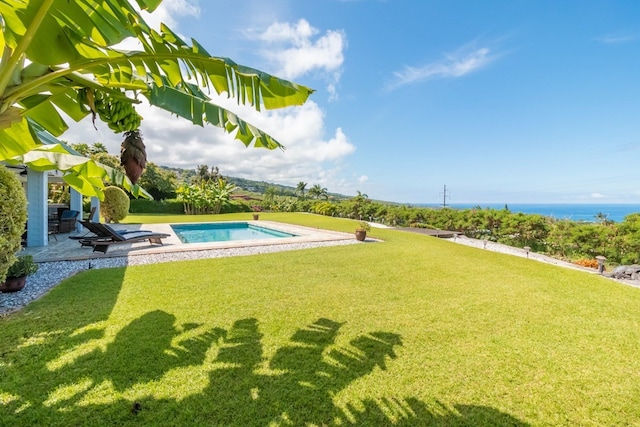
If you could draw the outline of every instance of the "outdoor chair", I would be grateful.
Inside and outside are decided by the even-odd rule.
[[[111,234],[102,227],[104,224],[92,222],[89,220],[80,220],[79,223],[89,231],[81,236],[69,236],[70,239],[77,240],[80,242],[81,246],[91,246],[91,241],[101,239],[111,239]],[[148,230],[113,230],[120,234],[125,235],[129,233],[152,233]]]
[[[58,226],[56,232],[61,233],[67,233],[75,230],[77,219],[79,215],[79,212],[74,210],[67,210],[62,211],[59,217],[58,222]]]
[[[126,243],[133,243],[148,240],[150,244],[163,244],[162,239],[171,236],[167,234],[147,231],[131,231],[126,233],[122,233],[114,229],[107,224],[97,223],[92,223],[95,228],[108,237],[101,237],[96,239],[82,240],[79,242],[83,245],[90,245],[94,247],[93,252],[98,251],[104,253],[106,253],[111,245]]]

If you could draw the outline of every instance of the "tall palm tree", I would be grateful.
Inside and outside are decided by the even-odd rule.
[[[90,147],[90,152],[91,154],[104,153],[108,153],[108,149],[107,148],[103,143],[98,142],[94,143],[93,143],[91,149]]]
[[[304,200],[307,183],[301,181],[301,182],[298,183],[296,188],[295,193],[300,198]]]
[[[273,109],[303,104],[313,90],[239,64],[227,58],[212,56],[194,39],[190,46],[164,24],[158,32],[148,26],[139,10],[154,11],[163,0],[0,0],[0,22],[2,29],[0,40],[0,160],[11,160],[35,150],[40,161],[32,161],[33,167],[43,167],[43,159],[49,162],[49,167],[61,167],[62,153],[52,154],[42,150],[41,145],[55,140],[69,128],[59,110],[77,122],[88,116],[104,121],[117,133],[126,133],[120,159],[134,184],[146,162],[146,151],[138,129],[142,118],[134,109],[140,97],[145,97],[151,105],[168,111],[201,126],[208,123],[226,130],[244,144],[273,149],[282,146],[275,139],[231,112],[211,102],[209,93],[228,93],[242,103],[261,108]],[[135,51],[127,51],[114,47],[127,38],[136,38],[142,49]],[[69,173],[82,177],[88,168],[68,168]],[[91,185],[100,187],[100,180],[92,180]]]

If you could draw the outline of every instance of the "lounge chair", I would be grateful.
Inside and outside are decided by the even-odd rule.
[[[152,244],[163,244],[162,239],[171,236],[164,233],[159,233],[147,231],[131,231],[127,233],[121,233],[106,224],[98,223],[93,223],[94,226],[107,236],[80,242],[83,245],[90,245],[94,247],[93,252],[97,251],[106,253],[112,244],[130,243],[148,240]]]
[[[88,230],[88,233],[81,236],[69,236],[69,238],[75,240],[79,240],[82,246],[90,246],[90,240],[103,239],[110,239],[112,234],[105,232],[104,228],[99,227],[104,224],[99,223],[95,223],[88,220],[80,220],[80,224]],[[134,232],[137,233],[152,233],[148,230],[113,230],[120,234],[126,234]]]

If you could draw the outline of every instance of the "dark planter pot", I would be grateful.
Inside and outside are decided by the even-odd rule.
[[[259,214],[253,214],[253,220],[259,220]]]
[[[26,280],[27,276],[22,276],[20,277],[7,277],[5,283],[0,284],[0,292],[6,293],[15,292],[22,290],[26,284]]]
[[[366,233],[368,233],[364,230],[356,230],[355,232],[355,236],[358,241],[364,241],[366,237]]]

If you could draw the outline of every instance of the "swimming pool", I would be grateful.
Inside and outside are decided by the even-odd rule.
[[[247,223],[248,222],[222,222],[220,223],[175,224],[171,224],[171,227],[182,243],[226,242],[232,241],[294,237],[297,235],[289,233]]]

